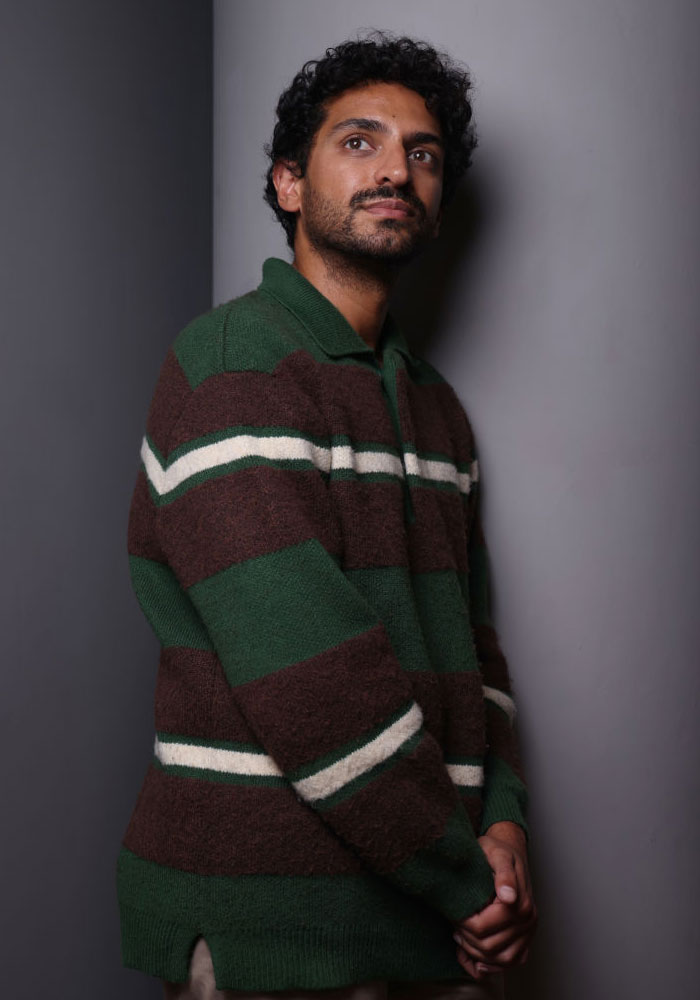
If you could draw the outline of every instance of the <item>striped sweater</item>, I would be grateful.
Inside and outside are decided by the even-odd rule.
[[[119,854],[118,884],[124,964],[169,980],[185,980],[193,941],[202,934],[211,946],[218,987],[251,990],[333,987],[373,979],[422,980],[466,977],[456,958],[451,924],[481,909],[493,895],[493,878],[476,837],[495,821],[511,820],[524,826],[525,791],[517,755],[508,671],[488,615],[486,555],[477,512],[478,469],[469,423],[454,391],[433,367],[411,353],[394,322],[387,319],[375,354],[328,300],[290,265],[275,258],[265,261],[260,288],[199,317],[179,335],[166,358],[151,402],[129,522],[130,567],[137,597],[162,646],[155,696],[155,749]]]

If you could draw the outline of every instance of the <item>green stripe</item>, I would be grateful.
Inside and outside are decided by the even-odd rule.
[[[472,798],[482,798],[483,790],[481,786],[461,786],[455,786],[458,793],[461,796]]]
[[[345,570],[345,575],[352,586],[373,609],[384,626],[402,668],[407,671],[433,671],[434,666],[431,662],[424,635],[416,613],[415,596],[412,583],[413,575],[407,567],[384,566]]]
[[[387,453],[397,458],[401,457],[399,449],[392,445],[370,440],[357,439],[345,434],[332,434],[329,439],[331,444],[335,447],[348,447],[355,451],[381,453]]]
[[[236,564],[190,587],[188,593],[206,623],[231,684],[235,686],[266,675],[334,648],[376,626],[378,621],[372,609],[349,583],[335,561],[318,539],[313,539]]]
[[[344,923],[366,923],[370,912],[380,923],[385,918],[396,919],[401,927],[403,906],[415,918],[425,917],[425,908],[390,886],[382,877],[373,874],[295,875],[258,874],[231,877],[184,872],[143,859],[123,847],[118,858],[118,879],[120,902],[151,912],[160,913],[164,919],[212,928],[225,925],[275,926],[282,930],[303,926],[321,926],[338,922],[340,913]]]
[[[196,388],[208,375],[222,371],[222,361],[223,333],[230,306],[225,303],[192,320],[178,335],[173,345],[175,355],[192,389]]]
[[[395,766],[397,760],[407,756],[415,750],[426,735],[422,727],[414,735],[400,746],[392,755],[346,784],[336,792],[322,800],[314,801],[313,805],[316,810],[322,813],[327,811],[344,801],[368,785],[386,771]]]
[[[461,672],[479,669],[472,636],[470,618],[456,571],[452,569],[413,573],[406,567],[384,567],[345,570],[345,574],[354,587],[360,592],[382,621],[403,669],[408,671]]]
[[[213,647],[210,638],[189,597],[181,587],[169,566],[147,558],[129,555],[129,563],[132,583],[142,609],[163,647],[189,647],[194,649],[211,651]]]
[[[456,482],[435,479],[424,477],[410,472],[406,474],[406,480],[412,487],[421,488],[433,489],[454,494],[462,492]]]
[[[449,569],[414,574],[412,578],[416,608],[432,665],[437,672],[464,672],[478,669],[478,660],[473,640],[469,610],[466,604],[456,571]]]
[[[162,468],[166,465],[166,460],[163,454],[157,447],[153,439],[147,432],[144,436],[153,454],[157,459]]]
[[[411,367],[412,373],[411,379],[414,385],[419,386],[425,385],[440,384],[447,385],[446,381],[442,375],[431,365],[424,359],[414,357]]]
[[[377,737],[396,721],[407,713],[414,702],[409,701],[392,713],[382,722],[353,740],[345,744],[339,749],[328,753],[301,767],[286,773],[290,780],[296,782],[316,773],[346,757],[351,753],[365,746]]]
[[[364,472],[351,468],[342,468],[338,467],[330,470],[327,476],[328,479],[334,482],[343,481],[355,481],[359,480],[363,483],[370,483],[401,482],[401,477],[399,473],[376,471],[368,472]]]
[[[271,787],[289,787],[289,783],[283,776],[267,775],[250,775],[179,765],[165,765],[155,755],[152,762],[154,767],[166,773],[175,775],[185,778],[242,786]]]

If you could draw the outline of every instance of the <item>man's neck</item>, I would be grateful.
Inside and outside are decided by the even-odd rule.
[[[387,314],[389,296],[396,277],[395,269],[369,262],[351,262],[346,256],[329,253],[322,256],[309,248],[304,248],[296,245],[293,266],[333,304],[366,343],[374,349]]]

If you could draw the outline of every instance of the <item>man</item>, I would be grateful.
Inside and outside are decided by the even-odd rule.
[[[163,646],[156,689],[156,750],[125,838],[118,867],[124,962],[165,980],[166,997],[211,997],[279,991],[371,997],[500,997],[502,969],[524,960],[535,920],[526,856],[525,792],[518,765],[508,673],[488,616],[485,550],[476,506],[478,471],[469,424],[454,392],[434,368],[412,354],[386,309],[399,268],[437,235],[442,211],[474,149],[468,75],[423,43],[379,35],[342,44],[302,70],[279,101],[266,196],[286,230],[294,261],[266,260],[260,288],[199,318],[181,333],[165,361],[150,409],[130,521],[130,560],[136,593]]]

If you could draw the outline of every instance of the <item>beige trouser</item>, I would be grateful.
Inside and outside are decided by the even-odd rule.
[[[190,966],[190,974],[187,983],[164,983],[164,1000],[268,1000],[355,1000],[503,1000],[503,977],[499,974],[493,974],[478,982],[455,980],[424,983],[393,983],[378,980],[351,986],[324,990],[291,990],[271,991],[267,993],[216,989],[211,953],[204,939],[199,938],[195,946]]]

